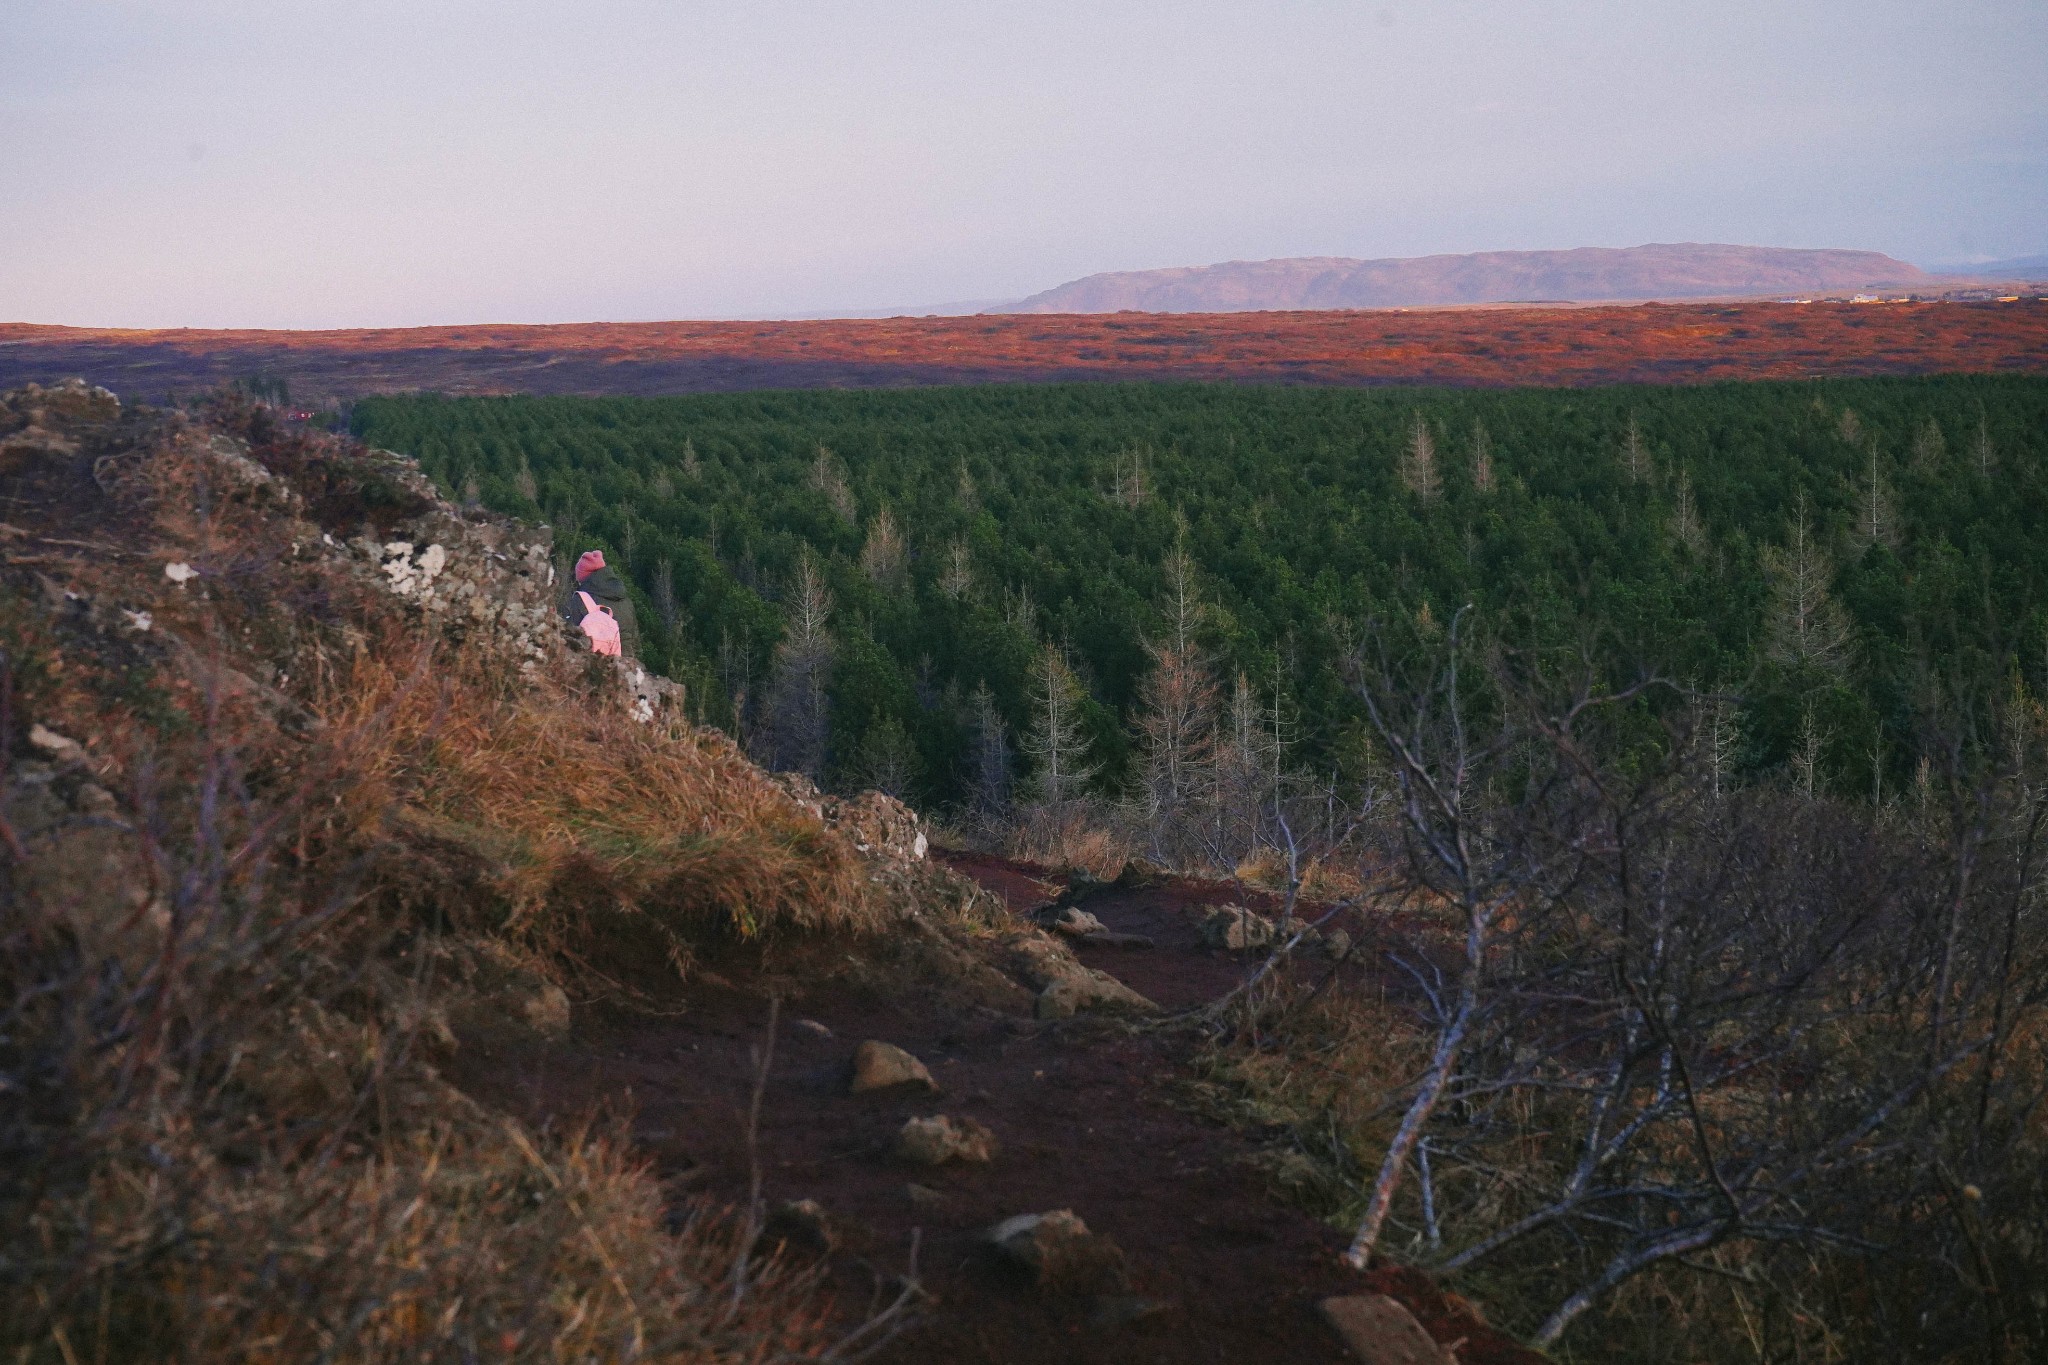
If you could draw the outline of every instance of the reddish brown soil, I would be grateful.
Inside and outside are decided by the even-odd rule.
[[[662,1016],[592,1007],[559,1044],[475,1040],[463,1053],[461,1081],[480,1097],[537,1119],[567,1121],[601,1106],[630,1113],[636,1142],[676,1186],[737,1201],[748,1187],[745,1112],[771,984],[786,994],[757,1145],[767,1202],[812,1197],[829,1210],[845,1241],[829,1262],[838,1303],[851,1315],[881,1278],[902,1271],[914,1229],[922,1229],[921,1279],[935,1299],[923,1321],[881,1357],[899,1363],[1343,1362],[1351,1358],[1314,1308],[1323,1296],[1379,1290],[1413,1302],[1419,1317],[1442,1341],[1462,1340],[1465,1365],[1526,1365],[1539,1359],[1446,1304],[1424,1277],[1357,1276],[1339,1263],[1340,1233],[1278,1202],[1246,1159],[1260,1136],[1228,1130],[1175,1102],[1195,1041],[1186,1033],[1083,1019],[1054,1025],[842,983],[804,989],[823,964],[817,948],[719,960]],[[1237,983],[1245,964],[1200,949],[1194,925],[1204,903],[1249,897],[1228,887],[1176,881],[1144,889],[1099,892],[1085,906],[1116,930],[1154,936],[1155,948],[1085,950],[1085,958],[1170,1007],[1200,1003]],[[1006,1275],[976,1244],[978,1231],[1010,1214],[1070,1208],[1125,1251],[1131,1279],[1125,1296],[1045,1295]],[[987,1167],[908,1168],[891,1154],[891,1139],[907,1117],[941,1112],[974,1117],[996,1132],[1002,1151]],[[851,1052],[871,1036],[903,1045],[928,1063],[944,1093],[847,1094]],[[967,855],[954,863],[1021,910],[1044,902],[1060,883],[1040,869]],[[940,1192],[937,1205],[913,1204],[909,1182]],[[797,1022],[807,1018],[832,1030],[827,1038]]]
[[[84,329],[0,323],[0,386],[80,375],[147,402],[258,372],[283,378],[306,400],[427,388],[451,393],[652,394],[754,389],[1063,380],[1161,379],[1324,384],[1570,385],[1953,372],[2048,371],[2048,302],[1944,302],[1879,305],[1763,303],[1209,314],[1016,315],[795,322],[701,322],[375,329],[324,332]]]

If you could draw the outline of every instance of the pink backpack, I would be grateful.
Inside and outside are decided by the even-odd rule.
[[[593,652],[600,655],[622,656],[621,632],[617,621],[610,609],[597,603],[590,594],[579,590],[578,594],[587,612],[578,624],[590,641]]]

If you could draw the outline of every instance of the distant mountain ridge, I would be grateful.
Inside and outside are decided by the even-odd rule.
[[[1306,257],[1090,275],[990,311],[1011,313],[1194,312],[1415,307],[1521,302],[1574,302],[1825,294],[1951,287],[1950,280],[1878,252],[1683,243],[1544,251],[1505,251],[1366,260],[1335,257]]]
[[[2048,279],[2048,253],[2031,256],[1944,267],[1934,271],[1938,275],[2015,280],[2035,280]]]

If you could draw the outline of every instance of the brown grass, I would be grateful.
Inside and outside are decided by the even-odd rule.
[[[748,937],[775,929],[866,931],[881,927],[887,912],[854,851],[791,801],[718,731],[637,723],[617,697],[578,674],[507,681],[488,659],[430,647],[405,660],[375,649],[359,656],[314,706],[336,734],[375,736],[348,761],[353,776],[345,818],[363,835],[382,827],[406,852],[387,862],[390,887],[419,902],[429,887],[465,929],[496,933],[529,947],[600,966],[611,937],[652,938],[680,953],[691,936],[726,930]],[[467,877],[473,894],[450,907],[451,880]]]
[[[703,936],[875,928],[886,912],[850,846],[796,808],[721,735],[632,721],[613,682],[562,655],[527,674],[482,642],[453,646],[363,575],[288,547],[320,542],[321,530],[278,504],[207,489],[196,433],[173,427],[100,463],[99,551],[10,557],[0,610],[0,1198],[0,1353],[13,1362],[757,1361],[829,1358],[832,1341],[813,1275],[780,1262],[753,1262],[745,1216],[677,1201],[606,1131],[535,1134],[479,1108],[440,1079],[458,1017],[524,1026],[503,1004],[548,988],[549,974],[659,970]],[[318,468],[321,497],[348,504],[349,451],[267,452],[280,469]],[[31,719],[86,742],[84,763],[24,765]],[[456,967],[485,959],[516,989],[473,999]],[[204,592],[167,583],[163,563],[202,562]],[[154,615],[148,633],[121,629],[115,607]]]
[[[1008,857],[1052,867],[1079,868],[1102,880],[1114,880],[1138,850],[1134,839],[1085,803],[1073,803],[1060,807],[1032,807],[1020,812],[1017,822],[1006,834],[1003,851]]]

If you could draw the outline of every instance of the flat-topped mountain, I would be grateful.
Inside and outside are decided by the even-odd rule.
[[[1306,257],[1090,275],[991,311],[1028,313],[1189,312],[1415,307],[1536,301],[1605,301],[1857,293],[1872,290],[1941,289],[1950,283],[1880,252],[1685,243],[1546,251],[1505,251],[1390,259]]]

